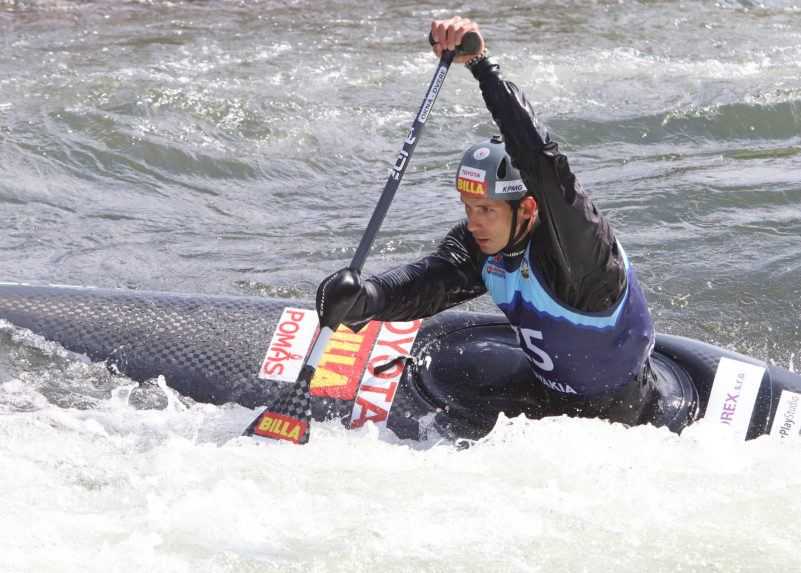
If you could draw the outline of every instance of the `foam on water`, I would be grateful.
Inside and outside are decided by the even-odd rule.
[[[92,571],[145,570],[172,572],[207,571],[476,571],[764,571],[801,566],[795,531],[801,520],[801,504],[794,488],[801,485],[801,443],[763,437],[748,443],[737,442],[700,422],[680,437],[653,426],[629,429],[597,420],[554,418],[537,421],[502,417],[491,435],[463,450],[447,442],[407,443],[372,425],[352,432],[333,422],[313,425],[311,443],[303,447],[238,437],[257,412],[240,406],[196,404],[173,393],[160,378],[150,389],[166,395],[164,410],[136,409],[130,405],[137,385],[118,375],[104,386],[107,398],[96,398],[97,380],[105,370],[52,343],[3,324],[13,341],[12,363],[0,384],[0,486],[3,496],[0,518],[0,571]],[[57,391],[90,394],[91,400],[74,400],[81,409],[54,406],[42,392],[68,403]]]
[[[791,570],[801,565],[796,533],[801,514],[796,487],[801,487],[801,443],[782,443],[767,436],[746,444],[734,442],[699,424],[680,437],[651,427],[629,429],[595,420],[548,419],[539,421],[501,419],[493,434],[464,451],[447,444],[408,444],[389,439],[374,427],[349,432],[337,424],[314,424],[311,444],[301,447],[235,437],[255,413],[241,407],[184,406],[176,399],[163,411],[133,410],[127,403],[125,387],[93,411],[50,407],[0,416],[0,485],[3,495],[0,529],[3,571],[325,571],[472,571],[484,569],[499,571],[752,571]],[[4,396],[14,391],[14,381],[1,385]]]

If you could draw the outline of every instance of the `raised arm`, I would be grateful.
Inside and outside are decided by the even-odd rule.
[[[618,300],[626,285],[624,262],[610,225],[595,207],[571,170],[567,159],[540,123],[524,94],[514,83],[503,79],[499,65],[491,58],[479,58],[470,68],[479,85],[487,107],[503,135],[506,149],[538,204],[540,222],[534,232],[535,248],[545,280],[560,302],[579,310],[591,312],[607,310]]]

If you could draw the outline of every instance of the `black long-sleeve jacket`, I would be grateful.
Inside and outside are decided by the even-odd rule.
[[[626,274],[622,254],[618,248],[612,229],[595,207],[572,172],[565,156],[537,120],[529,103],[516,85],[503,79],[498,64],[489,58],[473,66],[472,71],[479,84],[487,107],[503,135],[507,152],[538,203],[539,221],[527,239],[533,242],[530,264],[539,270],[546,286],[560,303],[582,312],[601,312],[611,308],[626,289]],[[357,324],[371,318],[383,320],[409,320],[429,316],[487,292],[480,273],[485,259],[464,221],[452,229],[433,253],[417,261],[372,277],[365,282],[364,293],[346,318],[348,323]]]

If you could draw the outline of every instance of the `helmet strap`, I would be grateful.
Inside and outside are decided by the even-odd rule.
[[[512,210],[512,218],[510,232],[507,244],[501,249],[501,253],[508,257],[513,257],[518,256],[523,253],[523,249],[517,252],[509,252],[508,250],[513,248],[516,244],[522,240],[527,232],[528,222],[524,226],[519,233],[516,233],[518,218],[518,212],[521,201],[519,200],[508,201]]]

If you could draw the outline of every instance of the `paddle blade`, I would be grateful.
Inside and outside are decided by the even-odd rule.
[[[307,364],[303,368],[296,384],[288,385],[285,390],[275,403],[265,408],[261,414],[248,426],[243,435],[250,436],[258,436],[263,438],[289,441],[296,444],[306,444],[309,440],[309,427],[311,418],[310,381],[314,375],[314,368]]]

